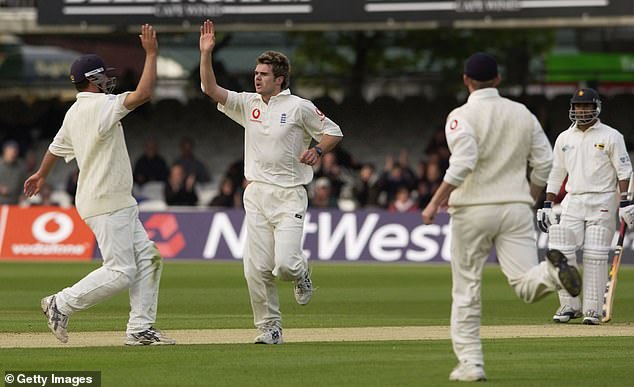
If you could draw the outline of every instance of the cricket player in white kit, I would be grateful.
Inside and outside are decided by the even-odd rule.
[[[583,307],[579,297],[573,297],[565,291],[559,291],[560,307],[553,317],[553,321],[564,323],[583,315],[583,324],[596,325],[600,323],[605,287],[608,276],[608,257],[615,231],[618,201],[617,186],[622,196],[621,207],[622,217],[631,222],[632,207],[628,201],[627,194],[632,167],[622,134],[600,121],[598,117],[601,110],[601,102],[597,92],[589,87],[576,90],[571,99],[569,117],[573,124],[559,135],[554,146],[554,163],[548,179],[544,208],[538,211],[537,217],[540,228],[549,234],[549,248],[560,250],[573,265],[577,265],[576,251],[583,248]],[[559,224],[553,215],[552,203],[567,175],[568,179],[565,188],[567,193],[561,204],[562,211]]]
[[[94,233],[103,257],[103,265],[72,286],[42,299],[41,306],[53,334],[64,343],[68,342],[67,326],[69,318],[74,312],[84,310],[107,299],[122,290],[129,289],[131,311],[126,332],[125,344],[133,346],[171,344],[176,342],[152,327],[156,319],[159,285],[162,268],[162,258],[155,245],[149,239],[139,219],[136,200],[132,196],[132,172],[120,120],[137,107],[150,100],[155,85],[158,48],[156,31],[148,24],[141,26],[140,40],[146,54],[143,72],[136,91],[112,95],[116,80],[107,76],[108,69],[101,58],[93,54],[80,56],[71,67],[70,76],[78,91],[76,102],[69,108],[62,125],[45,155],[38,171],[26,180],[24,187],[26,196],[37,194],[58,158],[64,158],[67,163],[76,158],[79,169],[79,175],[76,202],[77,211]]]
[[[452,307],[451,316],[451,336],[454,350],[459,362],[450,375],[450,380],[463,381],[477,381],[486,379],[480,333],[481,300],[480,295],[483,269],[492,246],[495,247],[500,267],[517,295],[527,303],[532,303],[561,287],[577,295],[581,289],[580,276],[575,268],[567,265],[565,257],[557,251],[548,251],[548,262],[539,263],[532,207],[545,186],[552,160],[550,145],[536,117],[523,105],[501,97],[496,88],[500,81],[495,59],[486,53],[476,53],[467,60],[463,77],[470,94],[466,103],[452,111],[447,118],[445,133],[451,152],[450,165],[440,186],[422,213],[423,223],[431,224],[440,206],[448,201],[451,224]],[[530,187],[527,179],[527,164],[531,166]]]
[[[247,240],[244,255],[244,270],[250,296],[255,326],[261,331],[254,343],[269,344],[279,344],[283,342],[281,317],[275,280],[294,281],[295,300],[302,305],[308,304],[313,292],[307,260],[302,251],[303,228],[308,201],[305,187],[313,178],[313,166],[324,153],[333,149],[343,136],[339,126],[326,117],[309,101],[292,95],[288,89],[290,68],[289,60],[282,54],[269,50],[258,57],[254,75],[255,93],[229,91],[218,85],[212,68],[212,53],[215,43],[213,22],[206,20],[200,28],[200,48],[201,52],[200,71],[203,92],[218,103],[218,109],[245,128],[245,176],[249,183],[244,193],[244,204],[246,212]],[[312,139],[318,142],[314,147],[309,148]]]

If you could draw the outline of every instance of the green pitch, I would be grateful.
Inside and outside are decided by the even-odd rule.
[[[455,362],[449,340],[415,341],[308,343],[289,343],[278,347],[235,344],[137,348],[117,347],[17,349],[0,349],[0,372],[7,370],[101,370],[104,386],[414,386],[457,385],[446,380]],[[301,307],[293,301],[291,284],[279,283],[284,328],[448,325],[450,305],[450,269],[446,265],[324,264],[314,264],[313,280],[318,289],[309,306]],[[563,386],[630,385],[634,377],[634,337],[591,337],[587,338],[511,339],[484,339],[484,346],[488,384],[510,386]],[[167,262],[163,273],[157,327],[164,330],[219,328],[252,328],[252,318],[241,263],[195,262]],[[47,332],[47,327],[39,309],[39,298],[72,284],[98,265],[88,264],[0,263],[0,332]],[[516,298],[496,265],[485,271],[483,295],[483,325],[547,325],[558,303],[553,295],[534,305],[526,305]],[[71,340],[74,331],[124,331],[128,313],[127,294],[120,294],[107,302],[72,316],[69,327]],[[621,267],[613,324],[634,324],[634,267]],[[599,331],[602,327],[586,327]]]

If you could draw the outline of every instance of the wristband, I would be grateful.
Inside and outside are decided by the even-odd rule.
[[[318,146],[314,146],[313,148],[316,152],[319,155],[317,156],[321,156],[323,152],[323,150]]]

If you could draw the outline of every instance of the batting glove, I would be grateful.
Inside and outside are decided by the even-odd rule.
[[[630,200],[621,200],[620,203],[619,214],[619,218],[623,220],[627,225],[628,228],[631,229],[634,227],[634,204],[632,204]]]
[[[553,224],[557,223],[555,215],[553,212],[552,204],[553,205],[552,201],[545,201],[542,209],[538,209],[536,214],[538,227],[543,233],[548,233],[549,227]],[[634,211],[632,215],[634,216]]]

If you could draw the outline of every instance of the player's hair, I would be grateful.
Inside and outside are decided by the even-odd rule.
[[[75,84],[74,85],[77,91],[81,92],[86,90],[89,86],[90,82],[87,78],[83,81]]]
[[[288,58],[283,54],[279,52],[273,51],[266,51],[258,56],[257,60],[257,64],[267,64],[271,65],[274,77],[284,76],[284,80],[281,85],[281,89],[283,90],[289,87],[290,81],[290,63]]]

